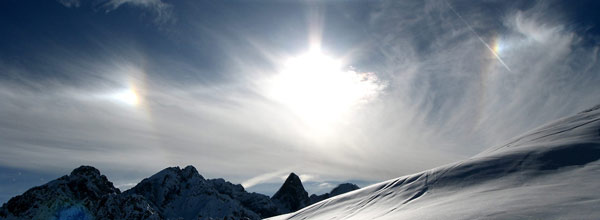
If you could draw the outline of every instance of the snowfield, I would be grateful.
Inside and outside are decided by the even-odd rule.
[[[467,160],[372,185],[368,187],[331,198],[312,205],[296,212],[269,218],[270,220],[321,219],[510,219],[600,219],[600,105],[574,116],[565,118],[541,127],[512,140],[506,144],[492,148]]]

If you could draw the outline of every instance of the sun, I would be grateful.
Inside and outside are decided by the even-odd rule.
[[[268,93],[270,97],[288,108],[303,121],[312,126],[320,127],[342,121],[345,117],[359,106],[368,102],[378,95],[383,87],[374,73],[360,73],[345,67],[341,61],[326,55],[319,50],[313,49],[306,53],[286,60],[281,71],[271,79]]]

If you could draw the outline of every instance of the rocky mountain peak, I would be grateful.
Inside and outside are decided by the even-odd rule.
[[[162,170],[147,179],[162,179],[164,185],[166,182],[176,181],[178,185],[178,183],[183,182],[203,182],[205,181],[204,177],[199,174],[195,167],[190,165],[182,169],[179,167],[169,167]]]
[[[15,197],[11,199],[0,208],[0,219],[8,218],[25,219],[52,219],[51,216],[56,216],[60,219],[65,216],[69,216],[76,215],[86,217],[92,216],[98,209],[100,201],[111,197],[120,195],[120,191],[103,175],[96,168],[89,166],[82,166],[73,170],[70,175],[64,176],[40,186],[30,189],[23,194]]]
[[[94,177],[98,176],[99,177],[101,175],[99,170],[94,167],[85,165],[83,165],[73,170],[70,175],[73,176],[83,176]]]
[[[191,165],[189,165],[182,169],[181,172],[183,176],[189,178],[198,177],[202,179],[204,179],[199,173],[195,167]]]
[[[240,219],[260,219],[261,217],[251,210],[243,206],[238,199],[248,193],[242,187],[239,189],[233,189],[233,184],[222,181],[214,181],[204,179],[193,166],[188,166],[182,169],[178,167],[173,167],[167,168],[150,177],[143,180],[134,187],[123,194],[130,195],[140,195],[147,201],[153,209],[158,211],[165,219],[195,219],[207,217]]]
[[[292,172],[292,173],[289,174],[284,183],[284,185],[286,184],[294,186],[299,186],[303,188],[301,189],[304,189],[302,185],[301,178],[300,180],[299,176]]]
[[[114,187],[113,183],[109,181],[107,177],[101,174],[99,170],[91,166],[80,166],[72,171],[70,175],[57,179],[62,180],[54,183],[61,185],[66,185],[70,191],[76,194],[84,193],[84,195],[80,195],[81,198],[91,196],[95,199],[99,198],[104,195],[111,194],[119,194],[120,192],[119,188]]]
[[[295,211],[305,207],[310,204],[308,194],[304,188],[300,179],[295,173],[290,173],[281,188],[276,192],[272,198],[274,200],[280,205],[283,210],[290,211]]]

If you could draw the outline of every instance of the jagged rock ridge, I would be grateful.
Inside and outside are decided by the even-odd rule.
[[[193,166],[188,166],[183,169],[176,167],[167,168],[143,180],[133,188],[122,193],[103,175],[96,168],[89,166],[82,166],[72,171],[70,175],[64,176],[41,186],[32,188],[22,195],[14,197],[0,208],[0,219],[149,219],[153,220],[168,219],[259,219],[273,216],[293,211],[308,205],[308,198],[299,178],[294,173],[284,185],[276,200],[261,194],[247,192],[240,184],[233,184],[222,179],[204,179]],[[290,206],[290,194],[285,192],[297,192],[304,196],[302,202],[294,206]],[[285,207],[291,207],[288,211]]]

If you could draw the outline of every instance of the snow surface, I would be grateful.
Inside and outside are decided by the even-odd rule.
[[[574,116],[562,119],[534,130],[503,145],[492,148],[466,160],[414,174],[386,181],[328,199],[312,205],[296,212],[270,218],[270,220],[301,219],[488,219],[600,219],[600,128],[600,105]]]

